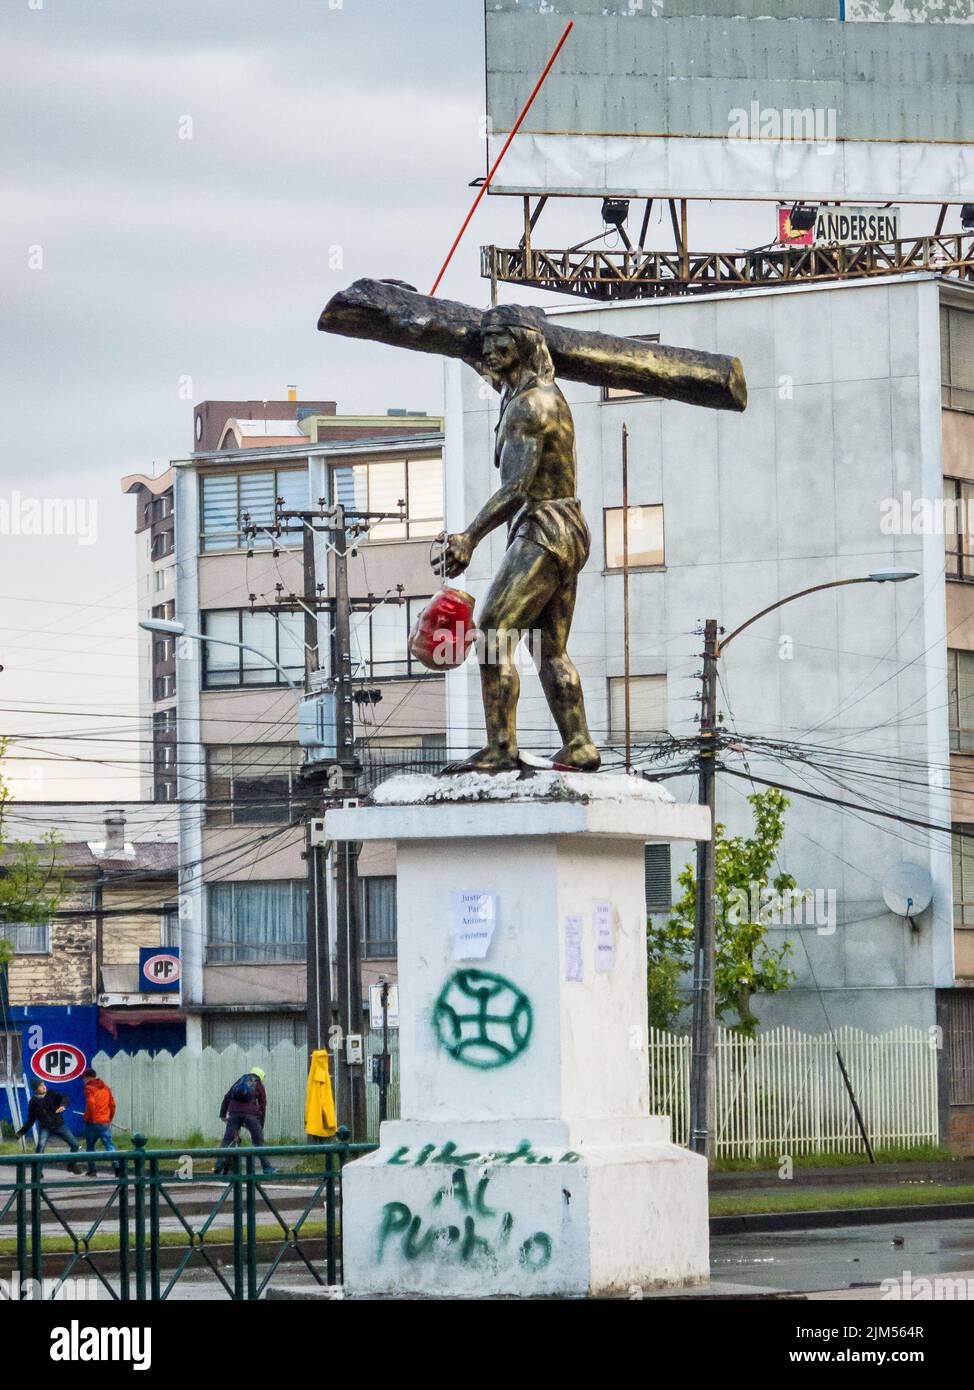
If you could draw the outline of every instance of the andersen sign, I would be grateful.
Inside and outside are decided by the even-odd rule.
[[[870,242],[887,242],[899,239],[900,209],[896,207],[880,208],[842,206],[838,207],[820,206],[817,211],[813,228],[803,231],[797,231],[791,227],[790,208],[779,208],[779,241],[791,245],[821,245]]]

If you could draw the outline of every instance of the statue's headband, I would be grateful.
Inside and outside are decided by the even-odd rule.
[[[486,332],[512,328],[524,329],[543,334],[545,330],[546,318],[543,310],[521,305],[499,305],[484,311],[481,320],[481,331]]]

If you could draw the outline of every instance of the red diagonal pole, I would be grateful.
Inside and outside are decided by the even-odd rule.
[[[571,19],[564,31],[509,134],[501,150],[490,169],[443,263],[430,291],[430,296],[434,295],[471,220],[482,198],[488,190],[495,173],[520,127],[553,65],[574,24]]]

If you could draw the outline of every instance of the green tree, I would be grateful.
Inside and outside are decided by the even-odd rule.
[[[0,971],[4,968],[14,954],[12,942],[4,937],[4,923],[41,924],[50,920],[63,898],[65,889],[65,870],[59,859],[60,836],[53,830],[38,842],[7,839],[7,812],[12,799],[7,784],[0,774]],[[5,755],[6,741],[0,739],[0,760]]]
[[[715,937],[716,959],[715,980],[716,1014],[719,1021],[735,1014],[731,1028],[753,1038],[759,1022],[750,1005],[755,992],[772,993],[789,988],[794,976],[785,963],[793,948],[788,941],[774,947],[766,939],[773,903],[802,897],[791,874],[770,875],[784,831],[784,813],[790,802],[777,788],[748,796],[754,819],[753,835],[728,837],[724,825],[716,824],[715,855],[716,899]],[[648,926],[650,1021],[656,1027],[673,1028],[686,1007],[675,982],[691,967],[696,909],[695,865],[687,864],[677,879],[684,892],[665,922]]]

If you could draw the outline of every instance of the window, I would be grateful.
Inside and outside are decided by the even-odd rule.
[[[667,733],[667,684],[665,675],[630,677],[630,717],[632,742],[636,744],[657,741]],[[625,681],[623,677],[610,677],[608,681],[610,741],[616,747],[623,746],[625,738]]]
[[[175,674],[166,674],[166,675],[154,677],[152,682],[153,700],[156,701],[173,697],[175,693]]]
[[[248,1015],[233,1014],[205,1017],[203,1023],[203,1045],[218,1050],[236,1046],[248,1049],[256,1047],[272,1048],[282,1041],[291,1042],[300,1047],[307,1047],[307,1027],[305,1018],[296,1014],[256,1013]]]
[[[201,615],[202,631],[214,640],[203,645],[203,689],[260,685],[271,686],[284,684],[283,676],[270,661],[283,667],[293,681],[303,680],[305,668],[303,632],[304,615],[289,613],[251,613],[246,610],[207,610]],[[257,651],[243,651],[224,642],[245,644]],[[270,660],[265,660],[257,653],[262,653]]]
[[[974,652],[956,649],[948,649],[948,717],[951,752],[974,753]]]
[[[942,405],[951,409],[974,412],[974,312],[942,304],[940,309]]]
[[[288,469],[206,475],[201,480],[201,501],[202,523],[201,550],[205,552],[249,548],[268,548],[273,544],[270,536],[258,534],[256,539],[245,537],[241,528],[250,523],[269,529],[275,524],[277,498],[282,498],[282,510],[297,510],[308,505],[308,475],[305,467]],[[281,543],[301,544],[300,534],[295,533],[290,537],[281,536]]]
[[[646,844],[644,854],[644,869],[647,912],[668,912],[672,904],[671,881],[671,846],[667,843],[662,844]]]
[[[160,531],[159,535],[154,535],[149,554],[153,560],[164,560],[166,555],[171,555],[175,548],[174,541],[174,531]],[[161,587],[165,587],[164,583]]]
[[[363,877],[359,881],[362,959],[394,958],[397,954],[396,881],[395,877]]]
[[[177,798],[177,784],[175,780],[167,780],[154,783],[154,789],[153,798],[156,803],[167,802],[174,802]]]
[[[151,615],[153,619],[173,620],[175,616],[175,602],[171,600],[167,602],[153,606],[151,611]]]
[[[215,826],[261,824],[281,822],[287,823],[291,818],[292,800],[298,790],[297,773],[303,762],[302,750],[294,745],[266,744],[210,746],[206,751],[207,773],[207,824]]]
[[[953,918],[954,928],[974,928],[974,825],[955,823],[952,827]]]
[[[408,598],[401,603],[388,601],[377,605],[370,611],[353,612],[351,616],[351,649],[353,676],[356,680],[394,677],[436,675],[409,655],[407,645],[410,629],[429,600],[429,596]]]
[[[179,905],[177,900],[163,903],[160,924],[160,945],[165,948],[178,948],[180,944]]]
[[[337,466],[332,469],[332,502],[343,504],[348,510],[398,512],[400,499],[405,503],[405,518],[377,522],[371,526],[368,536],[369,541],[430,537],[443,530],[443,482],[442,459],[434,458],[401,460]]]
[[[50,923],[35,924],[27,923],[0,923],[0,937],[11,942],[17,955],[34,954],[49,954],[51,949],[50,940]]]
[[[162,711],[154,711],[153,716],[153,732],[154,738],[163,738],[169,735],[174,735],[176,731],[176,710],[174,706]]]
[[[22,1042],[20,1032],[0,1031],[0,1085],[4,1085],[9,1083],[22,1084],[23,1080]]]
[[[304,960],[306,955],[306,907],[307,885],[305,880],[270,881],[210,884],[207,889],[207,959],[209,963],[266,963]]]
[[[645,393],[627,388],[620,388],[608,386],[603,386],[600,391],[603,401],[645,398]],[[647,335],[630,335],[633,341],[648,343],[658,343],[660,339],[660,334],[649,334]]]
[[[974,554],[972,550],[972,532],[974,528],[974,483],[956,478],[944,478],[944,526],[946,557],[946,575],[951,578],[974,579]],[[969,519],[972,525],[970,531],[968,524]]]
[[[663,505],[649,505],[628,507],[628,562],[630,567],[660,567],[664,562]],[[624,508],[605,508],[604,515],[605,565],[606,570],[623,568],[623,524]]]

